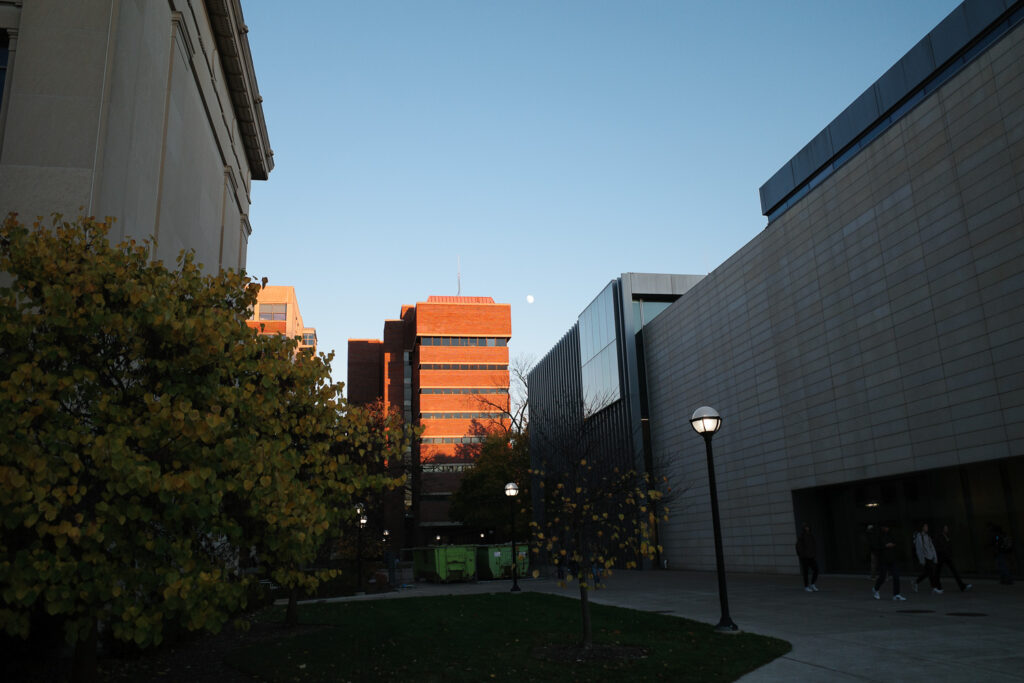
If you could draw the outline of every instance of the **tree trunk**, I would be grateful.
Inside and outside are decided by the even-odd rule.
[[[97,628],[95,620],[89,634],[75,643],[73,655],[71,678],[72,683],[92,683],[97,680],[97,647],[98,643]]]
[[[298,626],[298,604],[297,606],[298,588],[289,588],[288,601],[285,618],[285,625],[289,627]]]
[[[583,640],[583,648],[589,651],[592,647],[592,629],[588,588],[580,581],[580,602],[582,622]]]

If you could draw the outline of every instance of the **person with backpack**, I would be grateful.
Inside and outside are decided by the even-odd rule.
[[[973,588],[972,584],[964,582],[959,575],[953,563],[953,551],[949,524],[943,526],[942,532],[937,536],[933,540],[937,556],[935,571],[936,577],[940,580],[940,573],[943,565],[948,566],[951,573],[958,585],[962,593]]]
[[[818,591],[816,584],[819,571],[816,559],[816,543],[808,523],[804,522],[802,529],[796,543],[796,551],[800,564],[805,592],[814,592]]]
[[[879,574],[872,591],[874,600],[880,599],[879,590],[886,580],[888,574],[892,574],[893,584],[893,600],[900,601],[907,600],[900,592],[899,574],[895,554],[896,542],[887,523],[882,523],[880,532],[873,539],[872,550],[879,556]]]
[[[917,559],[923,569],[921,574],[913,582],[913,589],[917,593],[919,583],[926,577],[928,578],[934,594],[943,594],[944,592],[939,581],[936,562],[938,558],[933,542],[928,532],[929,528],[928,523],[923,523],[920,529],[914,536],[914,548]]]

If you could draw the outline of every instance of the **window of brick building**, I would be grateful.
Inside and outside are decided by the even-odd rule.
[[[260,304],[260,320],[271,321],[282,321],[286,320],[287,304],[281,303],[275,304]]]

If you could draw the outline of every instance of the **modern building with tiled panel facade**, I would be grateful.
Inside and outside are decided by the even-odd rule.
[[[248,326],[259,331],[263,334],[282,334],[290,338],[297,338],[299,343],[295,353],[306,352],[315,354],[317,350],[317,337],[315,328],[305,326],[298,304],[294,287],[288,286],[265,286],[260,290],[253,318],[246,322]]]
[[[652,463],[682,492],[660,533],[670,568],[713,569],[715,561],[704,444],[688,423],[695,408],[710,404],[724,416],[714,447],[727,569],[797,573],[794,545],[798,524],[808,520],[819,542],[818,557],[825,571],[867,572],[870,529],[887,521],[905,542],[898,544],[907,570],[911,529],[922,522],[951,526],[957,567],[980,576],[995,574],[992,540],[995,526],[1019,539],[1024,531],[1024,298],[1024,1],[970,0],[957,8],[760,189],[767,228],[643,327],[642,370],[646,383]],[[1010,566],[1020,572],[1019,542]]]
[[[381,398],[394,408],[400,410],[408,423],[423,427],[423,432],[410,457],[409,465],[413,483],[403,545],[468,541],[461,526],[447,518],[449,500],[465,470],[473,465],[485,432],[509,425],[506,418],[509,405],[508,341],[511,335],[511,306],[495,303],[491,297],[430,296],[427,301],[403,307],[399,319],[385,321],[384,340],[349,340],[348,369],[348,399],[354,403],[365,403]]]

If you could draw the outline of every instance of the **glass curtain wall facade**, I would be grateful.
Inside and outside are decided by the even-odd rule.
[[[571,329],[534,368],[530,375],[531,450],[535,469],[559,464],[558,445],[583,439],[593,443],[598,468],[609,471],[613,468],[652,472],[646,426],[642,329],[703,277],[695,275],[626,273],[608,283],[582,312]]]
[[[612,281],[583,312],[578,319],[580,346],[580,366],[585,415],[589,416],[596,413],[620,399],[622,394],[619,364],[619,350],[617,328],[616,296],[617,283]]]
[[[567,334],[530,372],[531,457],[534,469],[561,468],[568,452],[577,458],[581,442],[586,442],[587,458],[593,461],[597,470],[610,472],[613,468],[630,469],[635,466],[627,402],[624,398],[621,356],[624,348],[620,332],[622,320],[619,281],[610,282],[587,307]]]

